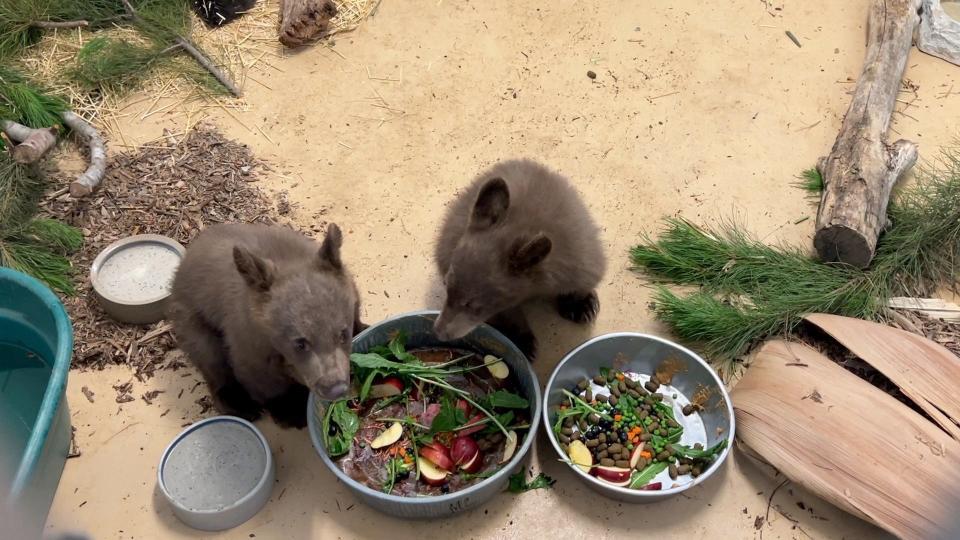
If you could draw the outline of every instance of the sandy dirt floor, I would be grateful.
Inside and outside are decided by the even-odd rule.
[[[210,112],[212,122],[278,168],[263,185],[288,191],[303,225],[333,220],[346,231],[344,257],[359,280],[367,322],[414,309],[439,306],[441,294],[431,257],[432,243],[445,202],[479,170],[502,158],[521,156],[539,159],[572,178],[601,224],[610,265],[600,289],[601,311],[594,327],[577,327],[544,310],[536,310],[535,324],[542,351],[535,365],[543,383],[562,354],[592,335],[621,330],[667,334],[648,312],[649,284],[628,269],[627,249],[664,216],[680,215],[699,223],[735,216],[762,239],[810,245],[815,209],[790,183],[831,147],[862,62],[867,1],[763,2],[624,1],[588,2],[385,0],[376,15],[354,33],[338,36],[333,50],[315,46],[278,62],[272,77],[246,84],[249,112]],[[277,481],[270,503],[252,520],[218,538],[535,538],[554,530],[566,538],[622,537],[641,534],[661,538],[877,538],[881,532],[788,484],[769,499],[778,482],[737,453],[709,483],[671,501],[648,506],[622,505],[593,494],[557,461],[541,433],[531,462],[557,479],[555,489],[500,496],[477,511],[434,523],[407,523],[385,517],[364,506],[322,466],[305,431],[281,431],[268,422],[260,422],[277,458]],[[68,393],[81,456],[68,461],[47,530],[80,529],[98,538],[208,538],[179,524],[155,489],[156,465],[162,451],[185,423],[199,419],[199,375],[164,372],[132,391],[164,390],[150,406],[140,400],[118,406],[112,386],[131,380],[130,370],[118,367],[99,372],[71,372]],[[960,69],[913,51],[906,76],[914,83],[898,103],[893,135],[915,140],[927,158],[955,134],[948,120],[960,115]],[[155,114],[143,121],[131,116],[122,126],[126,144],[149,141],[183,121]],[[800,49],[784,35],[786,29],[800,37]],[[96,394],[92,404],[80,391],[85,385]]]

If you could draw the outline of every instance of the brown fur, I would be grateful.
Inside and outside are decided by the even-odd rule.
[[[531,160],[503,161],[479,175],[455,200],[448,210],[437,242],[435,256],[446,287],[447,299],[435,326],[439,337],[449,339],[462,336],[481,322],[487,321],[505,332],[532,358],[535,351],[535,340],[520,306],[526,302],[538,298],[555,298],[560,315],[576,322],[588,322],[595,318],[599,305],[595,290],[604,273],[606,265],[597,227],[576,191],[564,177]]]
[[[191,244],[174,280],[170,314],[178,344],[204,375],[220,411],[254,420],[265,407],[280,424],[301,427],[305,425],[308,388],[329,399],[337,398],[348,388],[350,343],[354,333],[365,327],[359,320],[359,303],[356,285],[340,259],[341,231],[331,223],[322,246],[289,228],[232,224],[212,227],[198,236]]]

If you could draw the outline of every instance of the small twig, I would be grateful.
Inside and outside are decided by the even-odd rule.
[[[69,29],[87,27],[89,26],[89,22],[85,20],[77,20],[73,21],[35,21],[30,24],[31,27],[43,29]]]
[[[212,60],[185,38],[181,36],[177,36],[176,41],[181,48],[191,56],[209,72],[233,95],[238,98],[242,96],[242,92],[225,73],[213,64]]]
[[[653,101],[657,99],[674,95],[680,93],[680,91],[675,91],[673,92],[667,93],[652,97],[648,97],[647,100],[652,102]]]

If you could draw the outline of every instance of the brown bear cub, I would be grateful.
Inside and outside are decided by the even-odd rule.
[[[350,374],[349,354],[353,335],[366,327],[359,320],[359,295],[353,280],[341,261],[342,231],[334,224],[329,224],[322,246],[300,233],[278,226],[233,224],[210,227],[192,242],[174,280],[169,314],[178,344],[204,375],[219,411],[255,421],[264,409],[282,426],[302,428],[306,425],[306,404],[310,389],[325,399],[338,399],[348,390]]]
[[[531,359],[535,355],[536,341],[521,307],[525,302],[538,298],[554,299],[560,315],[574,322],[587,323],[596,317],[600,305],[595,290],[604,273],[606,264],[597,226],[574,188],[564,177],[531,160],[503,161],[479,175],[448,209],[436,247],[436,260],[446,288],[446,300],[434,330],[441,339],[459,339],[485,320],[504,333]]]

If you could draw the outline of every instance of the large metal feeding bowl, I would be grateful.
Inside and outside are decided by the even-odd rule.
[[[677,409],[689,403],[695,395],[708,396],[703,404],[703,411],[688,416],[675,415],[685,431],[681,443],[691,445],[698,442],[707,447],[725,439],[727,444],[708,469],[690,482],[674,487],[666,472],[662,473],[664,490],[648,491],[615,486],[571,466],[571,470],[598,493],[625,502],[653,502],[669,498],[709,480],[729,454],[735,431],[732,403],[720,379],[704,360],[690,350],[659,337],[636,333],[612,333],[593,338],[568,353],[557,365],[547,385],[543,418],[553,448],[563,460],[569,460],[552,431],[559,405],[567,401],[562,389],[576,391],[577,384],[585,379],[593,379],[603,367],[639,374],[647,378],[666,362],[671,362],[676,370],[670,385],[662,386],[659,391],[675,403]]]
[[[488,479],[462,490],[438,496],[406,497],[384,493],[370,488],[350,478],[329,456],[323,444],[322,424],[326,403],[311,393],[308,405],[308,426],[313,445],[326,466],[363,502],[380,511],[397,517],[419,519],[442,518],[479,506],[505,489],[509,476],[515,472],[526,458],[535,439],[541,418],[542,400],[539,382],[527,359],[517,347],[498,331],[487,325],[482,325],[462,339],[446,342],[441,341],[433,334],[433,322],[440,313],[436,311],[421,311],[396,316],[373,325],[354,338],[352,350],[357,353],[365,353],[375,346],[386,345],[397,331],[403,331],[408,349],[440,346],[466,349],[502,358],[516,378],[519,390],[529,401],[529,415],[531,425],[511,460]]]

